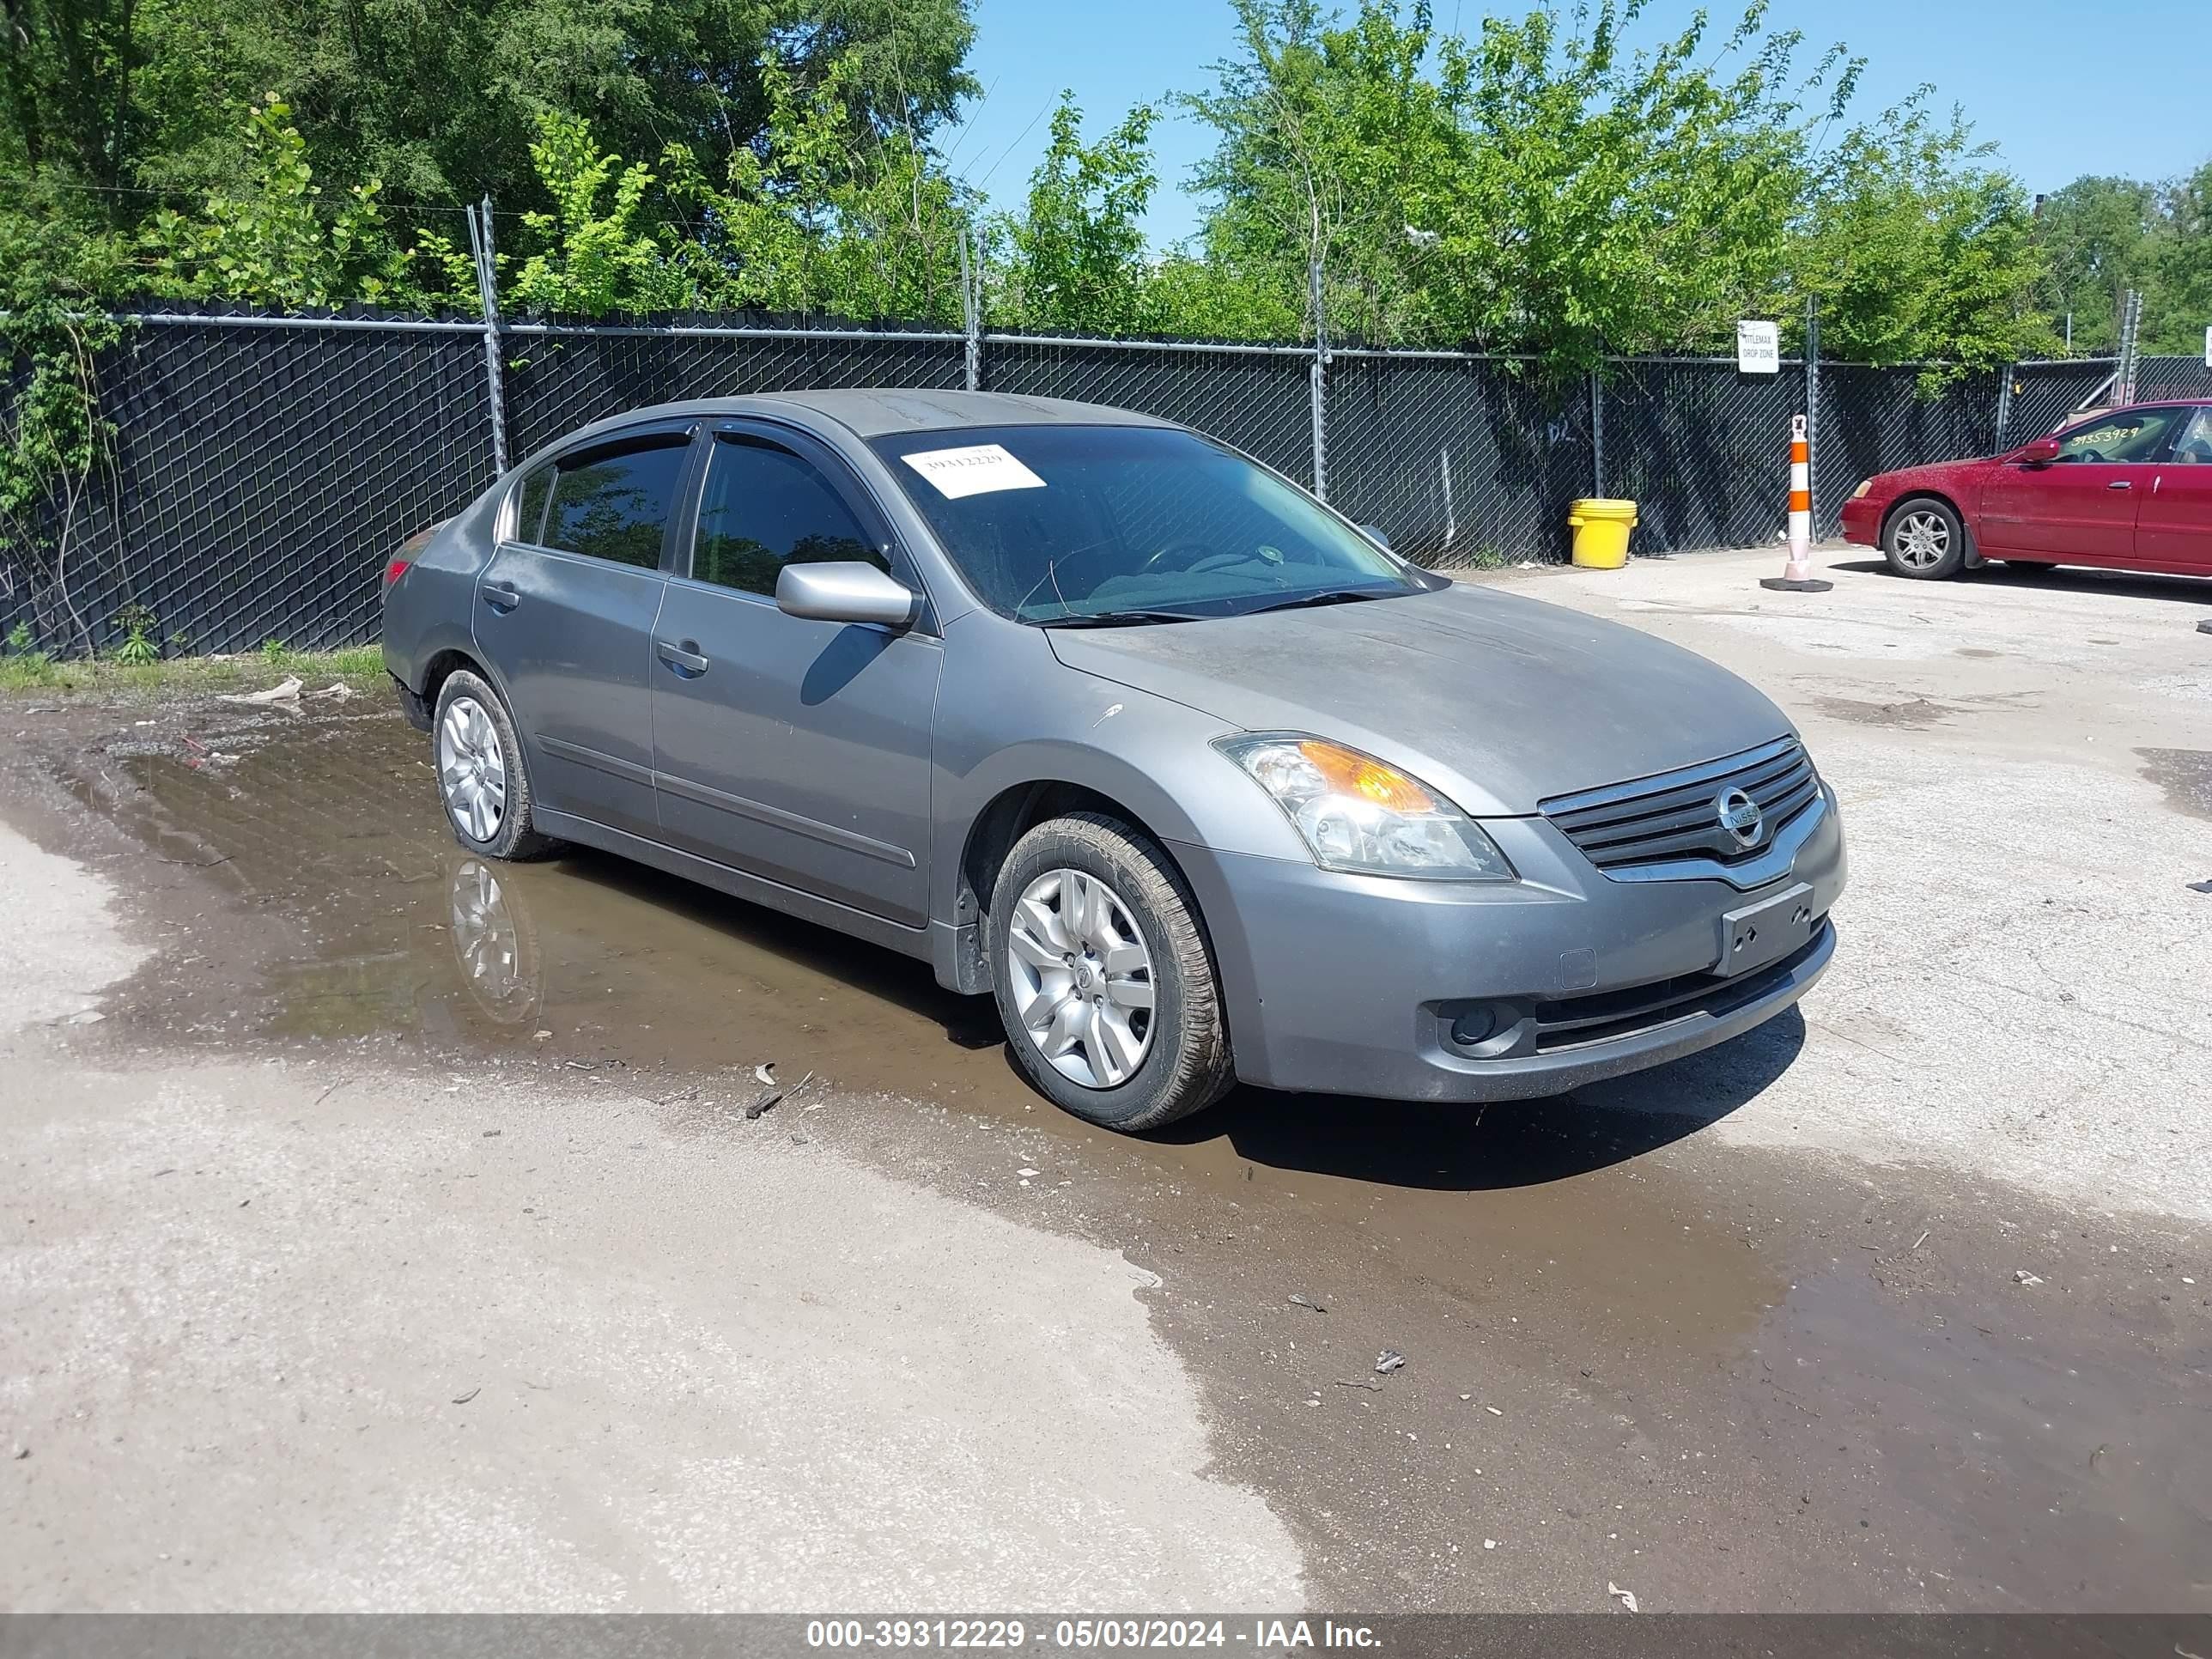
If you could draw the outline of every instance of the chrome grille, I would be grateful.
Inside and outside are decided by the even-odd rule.
[[[1785,825],[1819,797],[1820,785],[1809,758],[1796,738],[1780,739],[1712,763],[1540,802],[1539,808],[1598,868],[1610,870],[1675,859],[1701,859],[1726,865],[1758,855]],[[1761,820],[1755,837],[1747,842],[1722,823],[1721,798],[1738,789],[1758,805]]]

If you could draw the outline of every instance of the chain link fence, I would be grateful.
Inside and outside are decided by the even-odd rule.
[[[823,386],[976,387],[1129,407],[1185,423],[1243,449],[1317,492],[1424,565],[1455,568],[1565,558],[1567,504],[1585,495],[1629,496],[1640,503],[1634,550],[1647,554],[1771,542],[1784,525],[1790,416],[1812,415],[1816,525],[1829,534],[1859,478],[1901,465],[1990,451],[2048,430],[2113,376],[2110,362],[2021,363],[2004,377],[1786,361],[1774,375],[1741,375],[1731,359],[1617,359],[1594,375],[1551,376],[1533,361],[1444,352],[1333,349],[1305,346],[1081,339],[1036,335],[688,319],[612,325],[514,320],[498,325],[359,314],[329,317],[137,314],[97,366],[99,406],[114,440],[69,520],[70,568],[56,580],[57,512],[0,551],[0,633],[21,624],[46,650],[112,649],[137,626],[165,653],[361,645],[376,637],[380,570],[400,540],[465,504],[498,471],[586,422],[658,401]],[[2212,374],[2191,359],[2143,358],[2138,396],[2212,395]]]
[[[1539,375],[1533,363],[1519,360],[1339,350],[1328,368],[1326,441],[1329,500],[1356,520],[1379,527],[1401,554],[1437,568],[1565,557],[1565,502],[1595,492],[1591,383],[1582,376],[1564,382]]]
[[[2135,394],[2138,401],[2178,398],[2212,398],[2212,369],[2201,358],[2185,356],[2153,356],[2138,358]]]
[[[583,424],[623,410],[675,400],[823,386],[956,388],[964,384],[964,340],[962,335],[921,331],[799,329],[676,323],[653,327],[509,324],[501,335],[507,357],[503,374],[508,451],[517,461]]]

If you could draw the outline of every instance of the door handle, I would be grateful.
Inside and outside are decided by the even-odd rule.
[[[655,653],[659,659],[683,678],[696,678],[706,673],[709,666],[709,659],[696,651],[696,641],[686,640],[679,645],[665,641],[655,640]]]
[[[510,586],[486,584],[480,587],[480,593],[484,601],[501,612],[510,611],[519,605],[521,596],[518,590]]]
[[[2106,488],[2111,490],[2124,490],[2132,488],[2131,481],[2126,480],[2113,480],[2107,483]]]

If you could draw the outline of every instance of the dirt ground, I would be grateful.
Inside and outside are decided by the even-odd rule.
[[[2212,650],[2206,584],[2077,574],[1913,585],[1835,550],[1828,595],[1764,593],[1774,554],[1699,556],[1492,578],[1667,635],[1744,672],[1789,708],[1843,799],[1854,866],[1836,966],[1797,1012],[1721,1050],[1567,1097],[1480,1110],[1244,1092],[1159,1138],[1121,1140],[1061,1116],[1015,1079],[988,1003],[946,996],[919,966],[596,854],[495,868],[464,857],[442,829],[423,744],[380,696],[288,714],[200,698],[151,704],[0,703],[0,1608],[1620,1610],[1616,1585],[1649,1610],[2212,1610]],[[750,1120],[763,1061],[793,1091]]]

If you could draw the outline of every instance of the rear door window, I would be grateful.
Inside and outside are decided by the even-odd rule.
[[[680,489],[689,439],[678,433],[580,452],[560,459],[541,539],[544,546],[648,569],[659,566],[666,526]]]
[[[2187,426],[2176,441],[2172,459],[2178,465],[2197,465],[2212,466],[2212,405],[2195,409]]]

